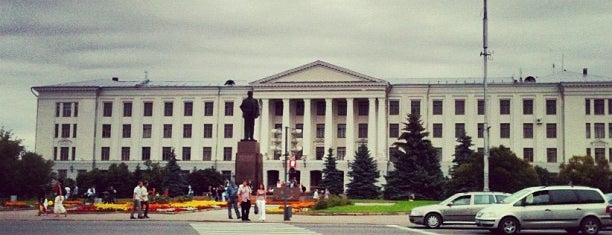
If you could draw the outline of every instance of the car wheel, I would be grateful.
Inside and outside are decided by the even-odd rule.
[[[600,222],[596,219],[592,217],[588,217],[584,219],[583,219],[580,225],[580,230],[581,230],[583,234],[595,235],[598,234],[598,233],[600,229]]]
[[[442,219],[441,221],[441,216],[435,213],[430,213],[425,216],[425,219],[424,224],[429,228],[437,228],[441,225]]]
[[[508,217],[507,218],[503,218],[500,222],[498,226],[498,234],[504,234],[506,235],[517,234],[519,230],[520,226],[519,222],[516,219]]]

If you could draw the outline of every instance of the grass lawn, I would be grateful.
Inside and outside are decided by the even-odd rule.
[[[415,207],[425,205],[435,204],[439,201],[401,201],[379,200],[359,200],[353,199],[352,202],[360,205],[356,205],[338,206],[329,208],[322,210],[312,210],[309,212],[316,213],[384,213],[394,213],[403,212],[407,213],[411,211]],[[391,205],[383,205],[388,203],[391,203]]]

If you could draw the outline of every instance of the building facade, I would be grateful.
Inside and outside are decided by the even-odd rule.
[[[285,153],[295,156],[298,162],[297,173],[290,176],[305,186],[316,186],[320,182],[325,157],[331,148],[346,183],[350,182],[347,175],[358,146],[365,143],[383,176],[392,168],[388,153],[405,125],[408,113],[418,113],[438,154],[443,172],[447,173],[452,164],[456,137],[463,132],[472,137],[475,150],[483,147],[482,133],[484,114],[482,82],[460,82],[392,83],[321,61],[316,61],[245,85],[211,85],[201,82],[122,81],[118,78],[33,87],[38,99],[35,150],[46,158],[55,161],[54,171],[73,179],[80,172],[97,168],[104,170],[114,163],[124,162],[132,169],[146,161],[164,162],[173,150],[182,169],[188,171],[213,167],[229,178],[234,175],[237,143],[243,137],[243,122],[239,106],[249,89],[260,102],[261,114],[255,125],[255,139],[259,141],[264,163],[264,181],[270,186],[283,179]],[[534,77],[489,84],[488,108],[491,146],[505,145],[519,157],[553,172],[558,171],[559,165],[575,155],[587,155],[612,160],[612,79],[588,75],[585,70],[582,74],[554,74],[549,79],[553,82],[536,82]]]

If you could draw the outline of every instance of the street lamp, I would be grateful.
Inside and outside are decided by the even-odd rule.
[[[288,168],[287,164],[289,153],[289,151],[296,152],[294,151],[299,151],[299,146],[295,136],[301,133],[301,129],[292,129],[290,134],[289,131],[289,127],[285,126],[284,147],[285,151],[284,156],[284,181],[282,193],[283,198],[284,216],[284,221],[290,221],[290,214],[289,209],[291,209],[287,207],[287,192],[288,172]],[[273,135],[272,144],[272,149],[275,151],[280,151],[281,141],[281,137],[283,133],[281,129],[274,129],[271,131]],[[288,147],[289,141],[289,134],[293,135],[291,141],[292,145],[291,151]]]

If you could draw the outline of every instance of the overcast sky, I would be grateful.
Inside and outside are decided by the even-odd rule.
[[[381,79],[407,79],[446,77],[482,77],[482,30],[483,0],[418,1],[414,0],[382,1],[276,1],[76,1],[0,1],[0,124],[24,141],[28,150],[34,151],[36,98],[30,91],[30,87],[68,82],[110,78],[116,76],[123,80],[142,80],[146,69],[151,80],[196,80],[216,82],[233,79],[242,84],[318,60],[324,61]],[[612,1],[534,0],[493,0],[488,3],[489,33],[489,48],[494,53],[489,65],[489,76],[545,75],[551,74],[553,63],[559,69],[563,60],[564,68],[570,71],[579,71],[588,66],[590,74],[612,77]]]

